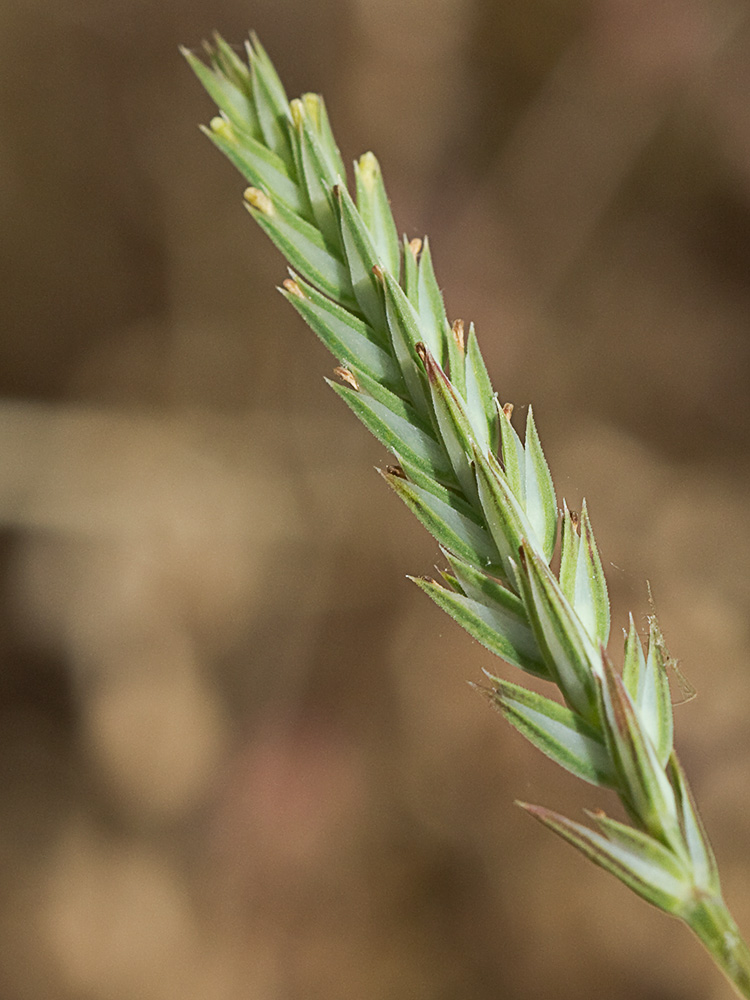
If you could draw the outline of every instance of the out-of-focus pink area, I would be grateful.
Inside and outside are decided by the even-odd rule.
[[[467,685],[486,668],[518,680],[419,594],[405,574],[432,574],[438,551],[372,470],[389,459],[322,383],[334,363],[275,293],[285,266],[241,207],[242,181],[196,130],[213,109],[176,50],[219,31],[238,44],[255,27],[291,93],[323,90],[346,162],[368,148],[379,154],[400,231],[429,237],[451,318],[474,319],[499,398],[534,411],[560,494],[576,509],[585,493],[610,578],[616,646],[629,609],[645,624],[648,578],[669,646],[698,697],[676,708],[677,743],[717,849],[729,903],[750,933],[750,869],[748,865],[750,449],[750,5],[742,0],[513,0],[337,0],[182,3],[22,2],[0,9],[0,214],[3,237],[3,335],[0,341],[0,618],[0,994],[4,1000],[493,1000],[497,999],[720,1000],[731,993],[687,933],[585,862],[512,806],[517,797],[579,816],[581,806],[618,809],[608,796],[575,783],[522,741]]]

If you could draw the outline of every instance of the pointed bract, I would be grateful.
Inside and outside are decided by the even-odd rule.
[[[576,589],[576,581],[580,540],[578,532],[579,526],[579,515],[569,510],[567,503],[563,500],[563,509],[561,533],[561,546],[559,580],[561,590],[571,605],[574,606]]]
[[[558,516],[555,493],[549,469],[541,447],[533,416],[532,408],[529,407],[526,427],[525,450],[525,509],[528,520],[533,530],[540,550],[549,563],[555,548]]]
[[[206,43],[205,47],[212,65],[216,71],[220,73],[228,79],[250,99],[252,93],[251,76],[248,65],[243,61],[239,55],[223,38],[219,33],[215,32],[211,43]]]
[[[445,548],[467,560],[488,567],[498,565],[499,555],[491,538],[485,529],[474,520],[459,512],[453,507],[421,488],[389,474],[383,474],[386,480],[438,542]]]
[[[367,384],[364,377],[360,380],[363,391],[355,391],[347,386],[328,382],[384,446],[401,461],[407,462],[416,467],[428,478],[450,483],[453,478],[452,470],[445,462],[444,454],[430,434],[419,426],[418,419],[409,405],[382,387]]]
[[[207,92],[220,110],[224,112],[229,120],[253,137],[258,137],[260,128],[254,108],[246,93],[222,73],[212,70],[186,48],[182,47],[180,51]]]
[[[304,106],[307,118],[313,127],[326,163],[326,170],[327,176],[341,178],[342,182],[346,182],[346,169],[331,129],[324,98],[320,95],[312,93],[304,93],[301,99]]]
[[[498,605],[515,609],[516,614],[523,614],[524,621],[529,622],[523,604],[515,593],[508,588],[507,580],[484,570],[461,559],[447,550],[443,550],[443,554],[449,563],[460,585],[463,592],[474,599],[489,606]]]
[[[326,242],[338,255],[343,257],[342,235],[332,193],[334,187],[342,181],[340,175],[334,173],[328,164],[314,129],[308,120],[305,105],[300,98],[291,102],[294,141],[297,145],[297,158],[301,168],[303,183],[315,222]]]
[[[364,153],[355,164],[355,179],[358,209],[365,225],[370,233],[374,246],[385,268],[398,280],[400,272],[400,251],[398,235],[385,188],[379,164],[373,153]]]
[[[257,117],[263,138],[268,147],[280,156],[290,168],[294,161],[289,133],[291,122],[289,103],[282,83],[265,51],[255,35],[251,35],[251,41],[246,45],[251,74],[253,98]]]
[[[245,193],[246,206],[255,220],[280,250],[295,270],[323,292],[343,305],[351,305],[353,299],[349,274],[341,261],[333,255],[317,229],[287,208],[283,203],[274,200],[259,189],[248,188]]]
[[[454,471],[466,497],[472,500],[477,500],[474,472],[470,460],[474,450],[476,441],[475,433],[463,402],[426,346],[419,343],[417,350],[426,371],[431,396],[432,404],[441,438],[449,455]]]
[[[464,397],[466,404],[466,409],[478,446],[484,451],[496,453],[499,442],[498,412],[495,397],[479,347],[473,323],[471,323],[465,353],[465,388]]]
[[[644,658],[643,650],[631,615],[630,626],[626,641],[623,674],[623,682],[631,697],[642,725],[650,737],[662,766],[666,765],[672,751],[673,731],[673,718],[671,700],[660,632],[654,618],[651,627],[648,659]]]
[[[674,753],[672,753],[669,760],[667,772],[676,795],[686,845],[691,862],[691,872],[694,883],[699,891],[708,896],[721,897],[721,889],[718,869],[715,857],[685,775]]]
[[[666,651],[661,631],[655,617],[651,616],[649,620],[650,625],[648,654],[646,660],[645,681],[642,694],[642,716],[645,721],[645,726],[652,738],[660,762],[664,767],[672,752],[673,742],[673,715],[667,670]]]
[[[267,195],[271,191],[276,200],[282,202],[293,212],[302,217],[308,222],[312,222],[313,218],[307,200],[303,199],[299,186],[290,177],[283,161],[269,149],[249,136],[236,131],[228,120],[217,117],[210,122],[210,128],[201,129],[240,172],[251,185],[262,188]]]
[[[681,916],[691,896],[692,888],[689,877],[677,859],[656,840],[629,828],[632,837],[612,839],[542,807],[519,803],[522,808],[575,847],[598,865],[613,874],[641,897],[668,913]],[[610,837],[619,824],[608,820]]]
[[[295,275],[285,281],[281,292],[339,361],[345,361],[366,372],[370,377],[401,397],[405,396],[405,387],[400,369],[389,352],[380,345],[375,331],[366,323]]]
[[[441,608],[450,615],[471,635],[497,656],[533,675],[548,680],[549,673],[541,657],[535,639],[524,614],[511,607],[497,604],[489,606],[457,593],[453,593],[434,581],[414,578],[414,582]]]
[[[263,78],[265,87],[270,95],[274,107],[282,114],[288,109],[288,100],[284,86],[268,54],[253,30],[246,44],[246,50],[250,67],[255,70]]]
[[[518,551],[523,538],[529,535],[529,528],[522,509],[509,489],[503,473],[496,459],[490,454],[483,454],[475,447],[473,455],[473,462],[476,476],[479,499],[487,525],[502,557],[505,574],[510,581],[515,581],[514,567],[518,557]]]
[[[343,242],[354,294],[364,317],[375,329],[382,329],[385,324],[385,314],[382,288],[374,272],[381,264],[368,231],[347,190],[342,186],[337,186],[334,190],[334,196],[338,201]]]
[[[404,291],[413,307],[419,312],[419,271],[418,258],[423,242],[419,239],[410,240],[404,235],[402,242],[403,275],[402,286]],[[427,339],[425,328],[426,324],[424,316],[420,315],[421,323],[420,323],[426,343]]]
[[[493,702],[503,713],[510,723],[541,751],[564,768],[584,780],[601,787],[616,787],[618,778],[612,767],[607,748],[599,732],[570,709],[537,693],[491,676],[492,686],[488,694]]]
[[[598,723],[598,709],[594,679],[598,666],[598,657],[548,566],[525,539],[521,547],[518,577],[520,590],[541,649],[550,671],[554,676],[567,704],[587,721],[595,725]]]
[[[429,240],[425,237],[419,254],[417,290],[417,310],[419,314],[422,339],[441,366],[445,366],[447,357],[450,362],[452,383],[461,394],[464,388],[454,377],[454,363],[450,348],[452,339],[442,296],[435,276],[430,248]]]
[[[584,500],[580,518],[580,543],[578,547],[578,554],[573,606],[592,641],[597,645],[606,646],[609,638],[610,614],[608,592],[599,554],[591,527],[586,505]]]
[[[422,342],[422,333],[418,315],[401,287],[393,276],[387,271],[382,274],[387,322],[394,354],[399,364],[413,404],[423,417],[429,418],[431,410],[426,379],[418,357],[417,345]]]
[[[657,757],[653,743],[643,727],[621,677],[617,675],[605,654],[602,659],[604,669],[601,684],[604,730],[612,758],[623,788],[627,789],[631,806],[647,831],[678,854],[686,852],[680,828],[674,791]]]
[[[507,484],[521,507],[525,510],[526,501],[525,488],[526,484],[525,465],[525,449],[511,421],[513,409],[512,404],[506,404],[499,412],[499,421],[502,450],[502,463]]]

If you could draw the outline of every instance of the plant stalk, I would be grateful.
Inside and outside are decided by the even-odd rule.
[[[684,919],[709,952],[717,966],[721,969],[734,988],[738,995],[750,1000],[750,950],[721,896],[701,896],[691,911]]]

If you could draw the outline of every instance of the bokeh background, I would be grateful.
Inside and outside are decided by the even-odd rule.
[[[606,997],[610,1000],[721,1000],[731,993],[685,930],[639,901],[513,807],[517,797],[579,816],[582,806],[616,808],[608,797],[567,778],[516,735],[465,682],[502,667],[427,601],[405,576],[433,572],[437,549],[372,470],[388,458],[322,383],[333,362],[273,290],[285,267],[240,206],[243,183],[195,128],[213,110],[176,50],[219,31],[236,43],[256,28],[292,94],[323,90],[346,161],[372,147],[381,159],[399,227],[411,237],[429,233],[450,316],[475,320],[500,399],[534,409],[559,491],[575,508],[586,495],[610,578],[616,624],[647,621],[647,578],[683,682],[675,675],[677,742],[717,849],[729,904],[750,932],[749,798],[750,414],[750,5],[742,0],[170,0],[5,0],[0,7],[0,168],[3,310],[0,350],[0,995],[5,1000],[471,1000]]]

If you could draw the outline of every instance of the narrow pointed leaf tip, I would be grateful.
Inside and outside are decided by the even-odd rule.
[[[377,252],[385,268],[398,280],[400,272],[400,249],[398,235],[385,188],[379,164],[373,153],[364,153],[355,164],[355,179],[358,209],[370,234]]]
[[[605,653],[603,657],[604,677],[600,684],[607,742],[623,787],[627,789],[631,804],[646,830],[653,836],[679,854],[684,855],[686,851],[678,817],[675,793],[658,759],[653,742],[644,729],[622,679],[615,671]]]
[[[260,130],[253,107],[246,94],[224,74],[207,66],[187,48],[183,46],[179,50],[217,107],[226,114],[229,119],[252,135]]]
[[[458,392],[463,392],[459,362],[452,351],[453,339],[450,335],[450,329],[443,300],[435,274],[429,239],[425,236],[419,257],[418,274],[418,308],[425,340],[439,364],[443,365],[448,361],[452,379]]]
[[[296,276],[284,280],[282,292],[330,351],[337,359],[365,372],[372,380],[399,395],[403,395],[403,380],[398,366],[390,354],[380,344],[374,330],[367,324]]]
[[[648,658],[644,657],[643,650],[631,615],[625,647],[625,658],[623,670],[623,681],[632,699],[637,713],[656,750],[661,765],[665,766],[672,752],[673,736],[673,717],[670,692],[665,663],[663,641],[655,619],[651,621]]]
[[[472,456],[472,463],[476,479],[479,501],[487,525],[502,558],[505,574],[512,586],[518,588],[516,567],[519,557],[519,550],[523,541],[529,534],[529,527],[522,509],[509,487],[498,461],[489,453],[483,453],[473,445]]]
[[[216,115],[211,121],[208,128],[202,130],[240,172],[251,185],[265,191],[273,191],[276,198],[283,202],[292,211],[310,220],[309,211],[306,199],[289,173],[285,164],[278,156],[255,139],[236,130],[229,120]]]
[[[500,412],[494,394],[489,398],[496,417],[487,427],[493,436],[499,434],[502,446],[502,457],[505,478],[509,488],[525,516],[526,522],[525,534],[548,563],[551,559],[556,545],[558,514],[555,493],[550,472],[542,450],[531,407],[527,418],[525,447],[511,422],[513,404],[506,404]],[[467,374],[467,395],[471,381]],[[470,334],[469,354],[472,350],[472,338]]]
[[[307,281],[329,297],[345,306],[350,306],[353,302],[352,288],[348,272],[340,258],[334,255],[318,229],[283,204],[257,188],[251,187],[244,192],[244,200],[249,210],[260,226],[286,258],[296,272],[302,275]]]
[[[290,106],[295,133],[295,152],[300,165],[308,201],[316,224],[328,245],[338,253],[341,253],[341,237],[338,218],[332,199],[332,189],[341,181],[333,166],[329,164],[307,115],[304,103],[301,99],[295,99]]]
[[[600,833],[543,807],[518,802],[517,804],[536,819],[570,843],[596,864],[613,874],[637,894],[660,909],[676,916],[684,916],[693,894],[693,888],[689,873],[677,858],[658,841],[639,831],[609,819],[602,814],[594,814],[593,818],[604,832]]]
[[[506,719],[534,745],[558,764],[578,777],[600,787],[617,787],[618,779],[610,760],[606,745],[599,731],[569,709],[550,699],[522,687],[490,676],[492,686],[486,692],[491,701],[501,710]]]
[[[594,644],[606,647],[610,630],[610,609],[607,587],[599,553],[593,534],[585,500],[579,517],[564,504],[560,580],[563,592],[571,604],[588,635]]]
[[[519,586],[543,655],[568,705],[591,724],[597,725],[599,720],[598,701],[594,678],[601,670],[601,658],[586,635],[548,566],[524,539],[520,552]]]
[[[556,544],[558,515],[554,488],[550,472],[542,450],[532,411],[531,405],[528,411],[525,446],[526,457],[525,466],[525,503],[526,513],[535,535],[539,547],[548,562],[552,557]]]
[[[692,876],[697,889],[708,896],[721,897],[721,888],[717,863],[687,780],[676,756],[673,752],[668,765],[668,773],[677,798],[685,840],[692,865]]]
[[[385,473],[384,478],[438,542],[442,546],[471,563],[486,566],[497,566],[499,561],[497,550],[486,530],[474,519],[456,509],[450,500],[444,499],[425,488]]]
[[[499,424],[496,400],[481,353],[473,324],[471,323],[465,359],[465,390],[464,395],[468,417],[476,437],[477,443],[483,450],[496,453],[499,442]]]
[[[355,297],[361,312],[373,328],[382,329],[385,324],[385,317],[382,288],[375,270],[381,266],[381,262],[369,231],[344,185],[336,185],[333,189],[333,196],[338,205],[342,237],[348,269]]]
[[[497,656],[529,673],[546,679],[550,678],[519,600],[507,590],[502,604],[498,601],[489,603],[449,590],[432,580],[414,578],[414,582],[443,610],[449,614],[471,635]]]
[[[469,459],[475,447],[475,433],[463,403],[459,396],[425,344],[419,342],[416,346],[416,351],[422,362],[428,378],[433,408],[443,442],[449,455],[453,469],[467,497],[473,500],[477,499],[474,471]]]

